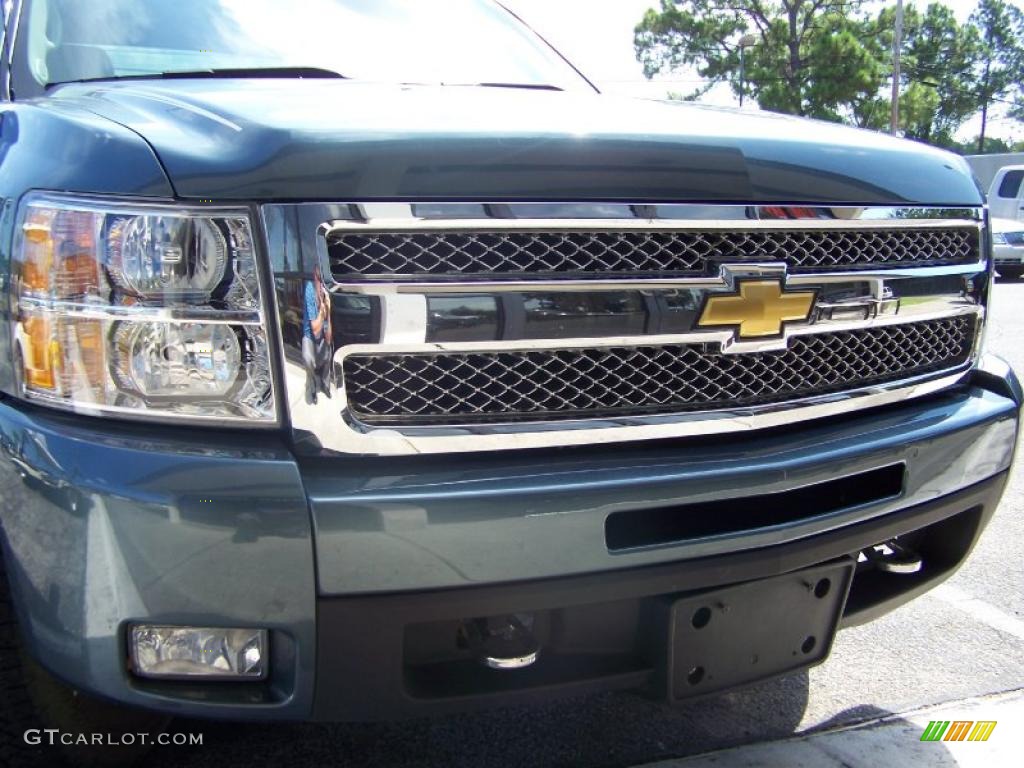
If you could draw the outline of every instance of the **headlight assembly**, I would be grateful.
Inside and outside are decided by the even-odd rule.
[[[262,301],[249,214],[245,209],[211,209],[96,202],[82,198],[38,194],[28,197],[21,210],[12,268],[14,338],[22,395],[35,401],[85,413],[266,425],[275,422],[276,413]]]

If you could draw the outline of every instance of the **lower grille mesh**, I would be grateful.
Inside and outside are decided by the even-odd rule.
[[[859,388],[954,368],[970,359],[976,325],[973,316],[795,337],[785,351],[723,355],[716,344],[705,344],[416,354],[354,355],[346,356],[343,369],[349,406],[357,417],[368,423],[449,424],[463,422],[587,418],[716,409],[772,403]]]

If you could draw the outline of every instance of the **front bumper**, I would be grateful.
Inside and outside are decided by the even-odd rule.
[[[967,490],[888,516],[785,545],[682,563],[596,575],[471,589],[365,597],[320,599],[318,615],[320,654],[315,717],[330,720],[376,720],[419,716],[489,705],[525,704],[558,694],[582,694],[613,689],[644,689],[660,695],[661,650],[650,646],[646,613],[663,600],[733,583],[757,581],[858,553],[867,546],[919,530],[927,567],[911,577],[869,572],[856,575],[841,619],[843,627],[869,621],[922,593],[949,576],[969,553],[996,506],[1008,476],[1005,471]],[[543,654],[533,668],[512,674],[481,668],[477,662],[453,650],[457,627],[463,618],[530,612],[542,629]],[[448,639],[449,653],[441,646]]]
[[[181,715],[254,719],[378,719],[526,700],[540,695],[646,686],[656,677],[657,663],[643,642],[643,617],[653,599],[782,574],[851,554],[894,536],[915,532],[926,564],[920,574],[887,579],[871,573],[855,575],[843,623],[868,620],[931,587],[963,562],[996,505],[1013,455],[1021,389],[1006,366],[991,358],[961,387],[911,403],[753,436],[517,454],[298,462],[283,440],[162,428],[157,439],[150,429],[58,415],[6,401],[0,405],[0,486],[6,565],[30,650],[59,676],[84,691]],[[904,467],[901,493],[869,503],[812,510],[767,527],[611,549],[606,538],[608,517],[723,499],[758,498],[896,464]],[[271,678],[257,685],[142,682],[128,674],[124,639],[127,626],[136,621],[213,626],[262,626],[271,629]],[[451,644],[460,619],[512,612],[534,612],[544,630],[547,663],[508,678],[482,672]]]
[[[1013,266],[1024,267],[1024,246],[1019,246],[1007,244],[994,244],[993,249],[994,262],[998,266]]]

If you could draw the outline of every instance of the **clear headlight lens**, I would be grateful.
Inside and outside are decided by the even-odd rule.
[[[15,343],[20,362],[22,392],[27,397],[82,412],[157,415],[175,418],[263,423],[275,421],[275,409],[268,349],[251,226],[247,212],[96,203],[71,197],[36,195],[27,200],[22,211],[12,272],[15,294]]]
[[[228,260],[228,246],[223,233],[212,220],[165,216],[135,216],[117,219],[110,229],[110,250],[111,275],[126,291],[142,297],[169,295],[201,299],[210,297],[225,277]]]
[[[225,397],[235,385],[242,367],[242,351],[237,332],[228,326],[194,324],[182,325],[150,324],[120,325],[115,332],[112,372],[122,387],[143,397],[173,396],[186,391],[199,396]]]
[[[1007,240],[1005,234],[1000,232],[992,232],[992,239],[994,244],[1006,244]]]

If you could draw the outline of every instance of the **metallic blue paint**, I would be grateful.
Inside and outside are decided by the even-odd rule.
[[[20,612],[26,643],[36,657],[61,678],[79,688],[136,705],[162,708],[173,713],[215,716],[243,711],[248,718],[307,717],[311,707],[315,656],[315,580],[310,518],[298,466],[281,441],[269,436],[259,441],[236,435],[110,425],[100,420],[63,417],[0,402],[0,510],[6,567]],[[230,686],[161,686],[131,678],[126,672],[125,629],[134,622],[271,628],[272,677],[261,690],[241,692]]]
[[[622,446],[510,456],[503,460],[465,456],[458,462],[420,457],[361,460],[358,472],[338,472],[334,463],[303,470],[315,522],[320,592],[332,594],[452,587],[553,577],[670,562],[778,544],[921,503],[991,477],[1010,466],[1016,434],[1017,407],[1013,401],[976,387],[894,409],[861,413],[835,424],[807,424],[798,431],[744,436],[731,439],[680,441],[676,444]],[[902,462],[906,464],[905,492],[899,499],[776,527],[656,548],[610,553],[605,543],[604,520],[611,512],[772,493]]]
[[[76,84],[54,88],[48,101],[95,112],[139,132],[154,147],[179,196],[220,201],[241,199],[346,200],[528,200],[783,203],[980,205],[983,199],[964,160],[956,155],[877,133],[768,113],[755,114],[695,105],[623,99],[597,94],[461,87],[391,85],[329,80],[170,80]]]

